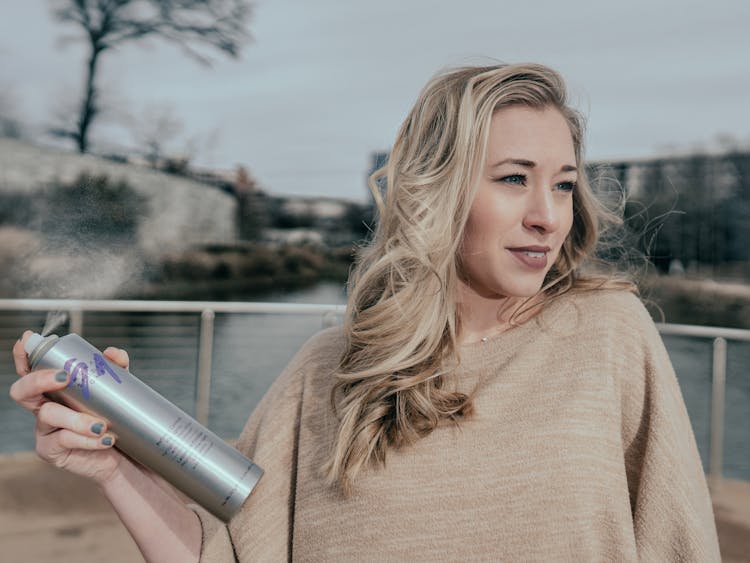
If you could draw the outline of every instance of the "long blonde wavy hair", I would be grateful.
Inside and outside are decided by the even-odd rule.
[[[401,447],[431,432],[443,421],[457,421],[471,413],[471,397],[452,390],[447,384],[457,360],[457,335],[461,326],[455,298],[461,274],[458,256],[469,211],[476,192],[478,175],[485,159],[490,120],[497,110],[513,105],[557,108],[569,123],[579,174],[573,197],[574,219],[570,233],[541,290],[541,305],[569,290],[628,284],[598,275],[581,276],[580,268],[593,255],[602,225],[617,219],[594,198],[583,167],[583,118],[568,105],[565,84],[558,73],[538,63],[459,68],[436,76],[426,86],[401,127],[386,165],[371,176],[370,187],[378,209],[378,223],[370,244],[361,250],[350,280],[350,293],[344,327],[347,343],[338,368],[331,401],[338,418],[338,430],[324,471],[330,484],[349,494],[354,477],[366,466],[384,464],[388,449]],[[384,179],[385,194],[380,191]]]

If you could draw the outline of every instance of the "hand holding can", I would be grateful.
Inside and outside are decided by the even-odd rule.
[[[117,449],[159,474],[168,482],[224,521],[228,521],[248,496],[262,475],[262,469],[126,370],[110,360],[98,350],[75,333],[62,337],[33,334],[26,338],[24,346],[32,369],[47,368],[68,373],[67,384],[44,391],[52,399],[76,411],[102,420],[117,438]]]
[[[48,395],[65,388],[69,383],[69,374],[59,369],[40,369],[32,371],[24,346],[26,342],[33,333],[28,330],[13,348],[14,363],[19,377],[10,388],[10,397],[21,406],[35,415],[37,419],[35,430],[36,451],[40,458],[55,466],[94,480],[101,485],[111,478],[121,462],[122,454],[112,447],[116,440],[104,418],[90,414],[78,412],[49,399]],[[104,358],[125,370],[128,366],[128,357],[125,351],[112,348],[104,350]]]

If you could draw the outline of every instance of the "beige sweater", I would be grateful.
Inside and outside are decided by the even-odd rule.
[[[720,559],[711,503],[691,427],[671,364],[654,324],[637,297],[625,292],[598,291],[558,299],[537,317],[486,342],[463,347],[458,387],[468,391],[479,385],[474,415],[457,427],[445,425],[410,447],[389,453],[386,468],[369,470],[356,481],[356,493],[346,501],[323,485],[319,471],[336,425],[329,406],[331,375],[343,347],[342,329],[329,329],[313,337],[295,357],[252,414],[237,447],[264,468],[266,474],[239,513],[225,526],[196,506],[203,526],[203,562],[310,561],[677,561],[712,562]]]

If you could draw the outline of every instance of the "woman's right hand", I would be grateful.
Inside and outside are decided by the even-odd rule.
[[[147,561],[170,562],[198,561],[202,542],[201,524],[197,515],[175,494],[173,489],[151,471],[133,461],[112,447],[115,437],[107,430],[106,420],[75,411],[48,399],[44,394],[66,388],[70,375],[56,370],[30,370],[24,344],[33,333],[28,330],[13,348],[14,363],[19,377],[10,388],[10,397],[23,407],[36,415],[36,451],[42,459],[56,466],[95,480],[136,542]],[[128,356],[125,351],[108,347],[103,353],[107,359],[128,370]]]
[[[44,460],[56,466],[93,480],[102,485],[113,478],[124,458],[120,452],[113,448],[116,438],[108,429],[106,420],[92,415],[77,412],[44,396],[44,393],[65,389],[71,376],[63,371],[49,369],[30,371],[24,344],[33,332],[27,330],[21,339],[14,345],[13,354],[16,371],[20,377],[11,386],[10,395],[13,400],[36,416],[35,440],[37,454]],[[107,358],[126,370],[129,363],[127,353],[123,350],[108,348],[103,352]]]

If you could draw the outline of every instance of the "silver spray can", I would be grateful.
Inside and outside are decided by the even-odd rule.
[[[71,377],[66,389],[49,394],[51,398],[75,410],[104,418],[112,432],[117,435],[116,447],[129,456],[159,474],[172,485],[226,523],[239,509],[262,475],[263,470],[224,441],[130,373],[107,360],[102,353],[78,335],[72,333],[62,337],[52,335],[45,337],[35,333],[25,343],[31,369],[64,369]]]

